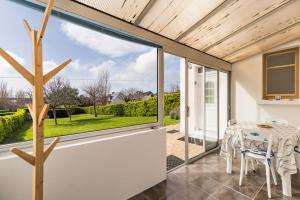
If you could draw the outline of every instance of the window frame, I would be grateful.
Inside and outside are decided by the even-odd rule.
[[[205,88],[205,102],[208,104],[215,104],[215,83],[212,81],[208,81],[204,84],[212,84],[210,85],[206,85]],[[212,94],[209,93],[213,92],[212,93]],[[208,87],[209,86],[211,87]]]
[[[276,99],[275,98],[276,96],[280,96],[282,100],[283,99],[291,99],[289,100],[298,99],[299,97],[299,47],[294,47],[296,48],[291,48],[273,52],[263,54],[263,68],[262,66],[263,74],[263,99],[268,100]],[[267,90],[268,85],[267,83],[268,79],[267,64],[267,57],[272,56],[273,56],[290,53],[293,52],[295,53],[295,64],[287,65],[290,66],[294,66],[295,72],[295,82],[294,80],[295,88],[295,93],[286,94],[272,93],[268,93]],[[277,65],[280,66],[286,66],[284,65]]]
[[[163,53],[165,52],[162,46],[156,43],[147,40],[135,35],[131,34],[109,27],[107,27],[95,21],[92,21],[86,18],[81,17],[59,9],[54,7],[52,11],[51,16],[88,28],[94,31],[106,34],[114,37],[118,36],[120,40],[121,39],[135,43],[151,47],[157,50],[156,56],[157,64],[155,70],[156,70],[157,98],[156,106],[157,108],[156,122],[145,123],[141,124],[120,127],[86,132],[81,132],[68,135],[56,136],[61,138],[59,143],[67,142],[89,138],[95,138],[95,137],[120,134],[126,134],[130,131],[131,132],[137,132],[143,130],[156,129],[163,126],[164,116],[164,58]],[[21,149],[32,148],[32,140],[23,141],[12,143],[0,144],[0,152],[6,152],[12,147],[16,147]],[[45,5],[38,2],[34,2],[30,0],[26,1],[20,0],[12,0],[12,3],[17,3],[25,7],[29,7],[33,10],[42,11],[45,9]],[[52,137],[45,138],[45,144],[49,144],[54,136]]]

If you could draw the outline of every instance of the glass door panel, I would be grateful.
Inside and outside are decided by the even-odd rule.
[[[218,83],[219,77],[218,79],[219,74],[217,70],[208,68],[205,67],[205,73],[204,77],[205,81],[204,86],[204,125],[203,130],[204,128],[204,138],[205,144],[204,146],[206,151],[212,150],[218,146],[219,136],[219,119],[219,115],[218,111],[219,109],[218,98],[219,94]]]
[[[190,159],[195,157],[205,152],[204,131],[203,132],[204,124],[204,71],[204,67],[192,63],[188,63],[188,105],[189,109],[188,122],[188,158]]]

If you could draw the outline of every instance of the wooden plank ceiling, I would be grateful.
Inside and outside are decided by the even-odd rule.
[[[300,0],[74,0],[76,1],[141,27],[196,49],[232,63],[239,61],[253,55],[266,51],[284,43],[300,38]]]

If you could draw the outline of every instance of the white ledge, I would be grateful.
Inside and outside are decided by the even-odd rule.
[[[293,101],[289,100],[259,100],[257,103],[257,104],[262,105],[289,105],[300,106],[300,100],[291,100]]]

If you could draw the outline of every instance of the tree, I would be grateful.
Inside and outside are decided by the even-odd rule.
[[[61,77],[57,77],[49,81],[44,90],[45,92],[45,99],[48,104],[50,104],[50,109],[52,109],[53,115],[55,121],[55,125],[57,125],[56,108],[60,105],[62,104],[63,93],[64,81]]]
[[[171,83],[169,87],[169,92],[174,93],[179,92],[180,91],[180,87],[179,87],[178,83]]]
[[[27,98],[31,99],[29,100],[32,101],[33,93],[32,95],[32,91],[33,90],[30,89],[26,90],[26,94]]]
[[[97,117],[96,106],[98,101],[101,105],[106,105],[108,101],[109,93],[111,89],[111,85],[109,82],[109,73],[108,69],[101,69],[99,72],[97,80],[88,84],[84,86],[82,90],[84,91],[89,98],[93,105],[94,115],[96,117]]]
[[[84,91],[89,98],[93,105],[94,115],[96,117],[97,117],[96,106],[97,101],[99,100],[100,94],[99,86],[97,82],[94,82],[90,83],[84,86],[82,90]]]
[[[93,104],[89,97],[86,97],[85,95],[81,95],[79,96],[77,102],[78,100],[78,105],[81,107],[86,107],[94,105]]]
[[[11,101],[10,103],[9,96],[11,95],[11,91],[10,91],[6,82],[0,82],[0,110],[6,110],[10,108],[11,106]]]
[[[144,92],[136,88],[128,88],[130,89],[125,89],[121,91],[118,95],[118,98],[124,101],[125,102],[138,101],[143,100],[144,94]]]
[[[62,89],[62,104],[63,104],[66,111],[68,115],[70,120],[72,120],[71,114],[72,116],[72,111],[77,102],[78,90],[79,89],[74,88],[73,89],[69,83],[70,82],[65,82]]]
[[[109,69],[103,69],[99,72],[98,79],[98,84],[100,91],[100,98],[99,96],[100,104],[103,105],[107,105],[108,101],[109,94],[111,89],[111,85],[109,81],[110,74],[108,70]]]
[[[26,96],[27,96],[25,91],[20,89],[20,90],[17,91],[15,95],[16,103],[17,108],[24,108],[26,105]]]

